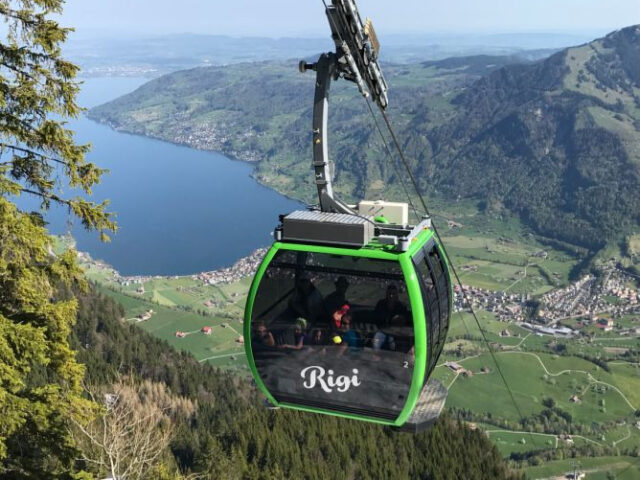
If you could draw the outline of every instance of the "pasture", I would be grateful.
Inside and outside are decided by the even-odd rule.
[[[134,323],[142,329],[159,338],[166,341],[174,348],[189,352],[199,361],[207,361],[217,366],[235,369],[246,369],[244,346],[237,341],[242,334],[242,325],[241,318],[231,319],[213,316],[204,316],[194,313],[158,305],[144,299],[134,297],[102,287],[100,290],[122,304],[125,309],[127,321]],[[151,319],[144,321],[137,321],[136,316],[153,309]],[[212,330],[211,335],[206,335],[200,331],[206,326],[210,326]],[[182,338],[175,336],[178,331],[187,334]]]

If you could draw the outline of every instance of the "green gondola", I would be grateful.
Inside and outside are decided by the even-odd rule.
[[[327,13],[336,45],[336,53],[323,54],[316,64],[301,63],[301,71],[313,69],[317,72],[313,128],[315,178],[320,201],[319,209],[294,212],[283,217],[275,232],[276,241],[267,253],[255,276],[246,305],[244,331],[246,352],[256,384],[274,406],[328,414],[417,430],[429,426],[439,414],[446,398],[446,389],[430,377],[445,342],[452,305],[452,289],[447,262],[428,217],[416,225],[408,225],[408,205],[379,202],[362,202],[357,206],[349,206],[334,198],[326,142],[328,93],[331,80],[340,76],[353,81],[383,109],[387,107],[386,84],[377,63],[379,45],[370,22],[363,26],[353,0],[334,0]]]

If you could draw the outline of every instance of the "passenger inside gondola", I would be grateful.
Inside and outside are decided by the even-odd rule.
[[[308,338],[308,344],[312,346],[323,346],[327,344],[327,340],[323,330],[318,328],[312,330],[311,334]]]
[[[340,330],[341,344],[341,349],[339,355],[342,355],[346,352],[353,354],[358,353],[361,348],[361,342],[359,333],[352,327],[352,315],[349,313],[345,313],[342,318]]]
[[[275,340],[273,335],[268,329],[264,321],[257,324],[253,341],[257,344],[262,346],[271,347],[275,346]]]
[[[295,317],[301,317],[306,319],[313,323],[322,313],[324,301],[322,295],[309,278],[305,277],[297,277],[296,286],[294,294],[289,301],[289,307]]]
[[[339,306],[334,309],[329,320],[328,329],[330,335],[340,335],[342,324],[343,317],[349,312],[350,308],[349,304],[344,304]]]
[[[378,325],[385,326],[390,324],[392,319],[396,316],[399,315],[405,318],[408,316],[408,312],[407,308],[399,299],[399,294],[397,286],[391,283],[387,288],[385,297],[377,302],[375,309]]]
[[[335,286],[335,290],[327,295],[324,300],[325,311],[329,314],[333,313],[337,308],[345,304],[349,303],[346,297],[346,293],[349,287],[349,283],[345,276],[341,276],[337,278],[334,284]]]
[[[293,343],[283,343],[278,345],[278,348],[284,349],[295,350],[302,350],[305,343],[306,338],[306,334],[307,320],[301,317],[298,317],[294,325],[293,330]]]

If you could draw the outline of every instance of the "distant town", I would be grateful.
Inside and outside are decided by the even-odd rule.
[[[631,274],[612,266],[597,276],[587,275],[563,288],[550,291],[532,303],[530,295],[520,294],[510,294],[482,289],[477,287],[462,286],[472,308],[493,313],[499,321],[514,322],[525,328],[540,334],[559,336],[571,336],[577,334],[583,326],[594,325],[606,332],[615,329],[615,320],[627,315],[640,315],[640,291],[636,288],[632,288],[635,279]],[[467,310],[469,305],[464,302],[462,289],[456,285],[455,290],[455,310]],[[635,328],[618,329],[619,335],[640,335],[640,321]],[[576,320],[574,328],[567,325],[568,320]],[[526,311],[533,308],[534,312]]]

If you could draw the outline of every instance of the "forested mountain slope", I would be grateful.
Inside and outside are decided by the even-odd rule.
[[[520,63],[512,57],[471,57],[384,68],[390,88],[390,114],[424,191],[450,198],[475,198],[491,211],[507,210],[518,214],[538,232],[595,250],[640,225],[640,72],[640,28],[632,26],[585,45],[567,49],[537,63]],[[292,64],[249,64],[191,70],[160,77],[130,94],[91,111],[91,117],[120,129],[205,149],[219,150],[238,158],[258,162],[254,176],[267,185],[304,200],[313,201],[310,134],[313,75],[297,75]],[[389,197],[397,191],[398,179],[385,154],[365,105],[352,85],[340,80],[333,89],[330,118],[330,152],[337,165],[337,191],[347,199]]]
[[[217,370],[206,364],[199,364],[189,354],[175,352],[165,343],[153,338],[139,328],[122,322],[123,310],[112,300],[93,291],[80,297],[79,319],[74,331],[74,346],[79,350],[78,359],[87,365],[87,377],[91,383],[109,383],[115,371],[130,372],[148,381],[163,384],[167,393],[195,407],[188,416],[172,417],[173,438],[164,459],[167,472],[178,466],[184,471],[200,472],[210,479],[352,478],[369,479],[395,478],[448,479],[517,479],[520,475],[509,471],[495,448],[482,432],[470,430],[448,416],[443,417],[432,430],[415,436],[368,424],[318,415],[266,409],[249,381]]]
[[[420,163],[420,171],[450,194],[485,198],[489,209],[507,208],[521,214],[540,231],[583,246],[597,248],[608,238],[631,226],[637,226],[640,220],[640,71],[640,27],[629,27],[586,45],[565,50],[538,64],[507,66],[478,81],[454,100],[458,111],[455,119],[428,132],[432,156]],[[410,132],[424,132],[429,126],[416,117],[411,123]]]

